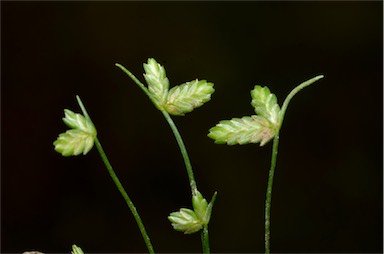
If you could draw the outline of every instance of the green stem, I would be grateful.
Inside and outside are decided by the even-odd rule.
[[[123,66],[117,63],[116,62],[115,66],[119,67],[122,71],[126,73],[139,87],[149,98],[158,109],[161,110],[161,109],[157,103],[155,99],[149,91],[145,86],[145,85],[138,80],[132,73]]]
[[[187,172],[190,184],[192,195],[196,194],[197,188],[196,181],[195,181],[193,172],[189,157],[183,141],[181,136],[177,128],[172,119],[166,110],[162,109],[157,103],[153,96],[149,91],[145,85],[141,82],[128,70],[123,66],[117,63],[115,65],[125,72],[140,88],[150,99],[159,110],[160,110],[167,121],[173,132],[178,144],[183,157]]]
[[[190,184],[191,191],[193,197],[197,192],[197,185],[195,180],[193,171],[191,163],[185,146],[182,138],[174,122],[168,112],[158,105],[156,101],[152,95],[148,90],[143,83],[142,83],[128,70],[123,66],[117,63],[115,65],[125,72],[144,92],[150,99],[153,103],[162,113],[169,125],[175,137],[182,155],[185,165]],[[201,235],[203,250],[204,254],[209,254],[210,252],[209,243],[208,228],[207,224],[202,231]]]
[[[133,203],[119,180],[112,167],[98,139],[96,137],[95,140],[95,144],[106,167],[107,168],[110,175],[117,188],[120,192],[126,202],[134,217],[139,228],[146,245],[149,252],[149,253],[153,254],[155,253],[149,237],[147,233],[143,223]]]
[[[160,111],[162,112],[170,127],[176,139],[183,157],[187,172],[190,184],[192,195],[195,195],[197,191],[197,185],[194,176],[191,163],[185,146],[181,136],[177,128],[169,114],[164,110]]]
[[[269,172],[268,182],[266,195],[265,214],[265,253],[268,254],[270,253],[270,221],[271,207],[272,191],[274,175],[276,164],[278,151],[279,139],[279,132],[281,128],[284,117],[289,103],[293,97],[300,91],[304,88],[312,84],[325,76],[319,75],[302,83],[295,88],[289,93],[284,102],[280,111],[279,116],[279,122],[276,127],[276,133],[273,142],[270,171]]]
[[[192,166],[190,162],[189,156],[181,136],[177,128],[169,114],[165,110],[161,110],[164,116],[172,130],[174,135],[176,139],[183,157],[185,164],[189,180],[192,194],[194,196],[198,190],[197,189],[197,185],[194,176]],[[210,253],[209,241],[208,226],[206,224],[201,232],[201,236],[203,251],[203,253],[208,254]]]
[[[97,137],[95,137],[95,144],[98,151],[108,171],[108,172],[116,186],[126,202],[134,217],[144,240],[150,254],[154,254],[155,253],[149,237],[147,233],[143,223],[134,205],[121,183],[117,176],[104,151]],[[76,96],[80,107],[85,117],[91,122],[92,122],[79,96]]]
[[[272,191],[274,175],[275,170],[278,151],[279,137],[279,133],[276,133],[275,138],[274,136],[273,144],[271,162],[271,166],[270,168],[268,182],[266,195],[265,212],[265,253],[268,254],[270,253],[270,219],[271,205]]]

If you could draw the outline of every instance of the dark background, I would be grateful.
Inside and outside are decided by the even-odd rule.
[[[106,171],[95,148],[86,156],[64,158],[54,151],[52,143],[67,128],[61,120],[64,107],[80,112],[74,95],[80,95],[97,127],[100,139],[116,171],[138,209],[157,252],[201,252],[200,234],[186,236],[173,230],[167,219],[169,213],[183,207],[190,207],[190,190],[182,158],[168,125],[146,96],[114,63],[121,63],[143,81],[143,63],[152,56],[165,66],[171,84],[175,85],[198,78],[214,82],[216,91],[208,104],[183,117],[174,117],[189,151],[200,191],[209,200],[215,190],[218,194],[210,226],[211,248],[213,252],[264,252],[264,202],[272,143],[261,148],[257,145],[232,146],[216,145],[207,136],[208,130],[220,120],[254,114],[249,91],[256,85],[268,85],[277,96],[281,105],[285,97],[296,85],[319,74],[324,74],[325,78],[298,94],[291,102],[280,134],[280,146],[273,192],[271,248],[273,252],[382,252],[383,223],[382,160],[382,94],[382,48],[382,1],[368,2],[74,2],[1,2],[1,252],[20,252],[27,250],[39,250],[45,252],[68,252],[74,242],[86,252],[143,252],[147,251],[133,218]]]

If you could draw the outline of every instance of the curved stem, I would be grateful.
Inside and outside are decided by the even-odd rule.
[[[116,186],[126,202],[134,217],[144,240],[150,254],[154,254],[155,253],[149,237],[147,233],[143,223],[134,205],[121,183],[107,157],[97,137],[95,137],[95,144],[98,151],[108,171],[108,172]],[[76,96],[79,105],[85,117],[91,122],[92,122],[79,96]]]
[[[175,137],[179,146],[181,153],[183,157],[187,172],[190,184],[192,195],[195,195],[197,191],[197,185],[194,176],[191,163],[185,146],[181,136],[177,128],[169,114],[164,110],[160,111],[162,112],[169,125],[172,130]]]
[[[301,90],[306,87],[312,84],[320,79],[324,77],[324,75],[319,75],[302,83],[295,88],[289,93],[284,102],[280,111],[280,115],[279,119],[280,119],[278,127],[280,128],[284,118],[285,113],[289,103],[293,97],[295,95]]]
[[[267,189],[266,195],[265,212],[265,253],[268,254],[270,253],[270,219],[271,207],[272,191],[274,175],[275,170],[278,151],[279,137],[279,133],[276,133],[276,134],[273,141],[273,146],[272,151],[271,164],[269,174]]]

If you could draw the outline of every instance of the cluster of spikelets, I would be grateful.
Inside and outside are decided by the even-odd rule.
[[[150,58],[144,66],[145,71],[144,76],[148,87],[141,87],[160,111],[166,112],[172,115],[182,116],[209,101],[214,90],[213,83],[202,80],[195,80],[175,86],[170,89],[169,80],[166,75],[165,68],[158,63],[154,59]],[[68,109],[64,109],[64,116],[63,121],[70,129],[60,135],[54,143],[55,150],[65,156],[74,156],[82,154],[87,154],[92,148],[96,140],[97,132],[95,127],[87,113],[79,97],[77,96],[78,102],[83,111],[83,115],[75,113]],[[192,203],[193,209],[183,208],[176,212],[171,213],[168,218],[171,222],[175,230],[190,234],[196,232],[209,223],[213,204],[216,196],[216,192],[209,204],[203,196],[196,190],[192,197]],[[124,67],[116,65],[126,71]]]

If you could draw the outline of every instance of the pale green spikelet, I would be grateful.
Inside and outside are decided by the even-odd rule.
[[[193,210],[185,208],[181,208],[178,212],[174,212],[170,214],[168,218],[172,223],[173,228],[177,231],[185,232],[183,233],[185,234],[191,234],[196,232],[200,230],[203,226],[203,222],[201,221]]]
[[[166,75],[165,68],[161,65],[153,58],[149,58],[146,64],[143,65],[145,72],[144,77],[148,85],[148,89],[156,101],[158,108],[162,109],[164,104],[166,103],[169,86],[169,81]]]
[[[260,143],[260,147],[264,145],[270,140],[274,137],[275,131],[274,127],[268,120],[264,118],[259,116],[254,115],[252,116],[247,116],[240,118],[234,118],[230,120],[223,120],[219,122],[216,126],[211,128],[209,131],[208,137],[214,139],[216,144],[225,144],[232,145],[239,144],[241,145],[251,143]]]
[[[257,85],[254,88],[251,92],[252,101],[251,102],[252,105],[255,109],[256,114],[265,118],[269,120],[272,124],[276,125],[278,122],[278,118],[280,110],[275,94],[271,93],[268,87],[262,87]]]
[[[208,102],[211,98],[211,94],[215,91],[213,87],[213,83],[209,82],[205,80],[200,80],[200,81],[196,79],[192,81],[181,84],[170,89],[165,106],[166,111],[173,115],[184,115],[184,114],[192,111],[196,108],[202,106],[206,102]]]
[[[81,130],[85,132],[94,133],[96,132],[96,130],[92,122],[86,119],[83,115],[76,113],[75,113],[70,110],[66,109],[64,109],[65,117],[62,119],[65,124],[69,127],[73,129],[77,129]]]
[[[268,87],[255,86],[251,93],[252,100],[251,104],[255,109],[257,115],[247,116],[240,118],[233,118],[230,120],[223,120],[209,130],[208,137],[214,139],[216,144],[225,144],[232,145],[239,144],[241,145],[251,143],[260,143],[260,146],[264,146],[267,143],[274,137],[278,130],[280,108],[277,103],[277,99],[275,95],[271,93]]]
[[[256,115],[241,117],[243,118],[234,118],[230,120],[222,120],[215,126],[209,129],[208,137],[214,139],[216,144],[224,144],[233,145],[237,144],[260,143],[260,146],[264,146],[267,143],[279,133],[286,109],[291,98],[298,92],[305,87],[324,77],[322,74],[304,82],[291,91],[284,102],[281,109],[279,105],[278,105],[276,96],[265,85],[264,87],[257,85],[251,91],[251,95],[252,99],[251,104],[254,107]]]

